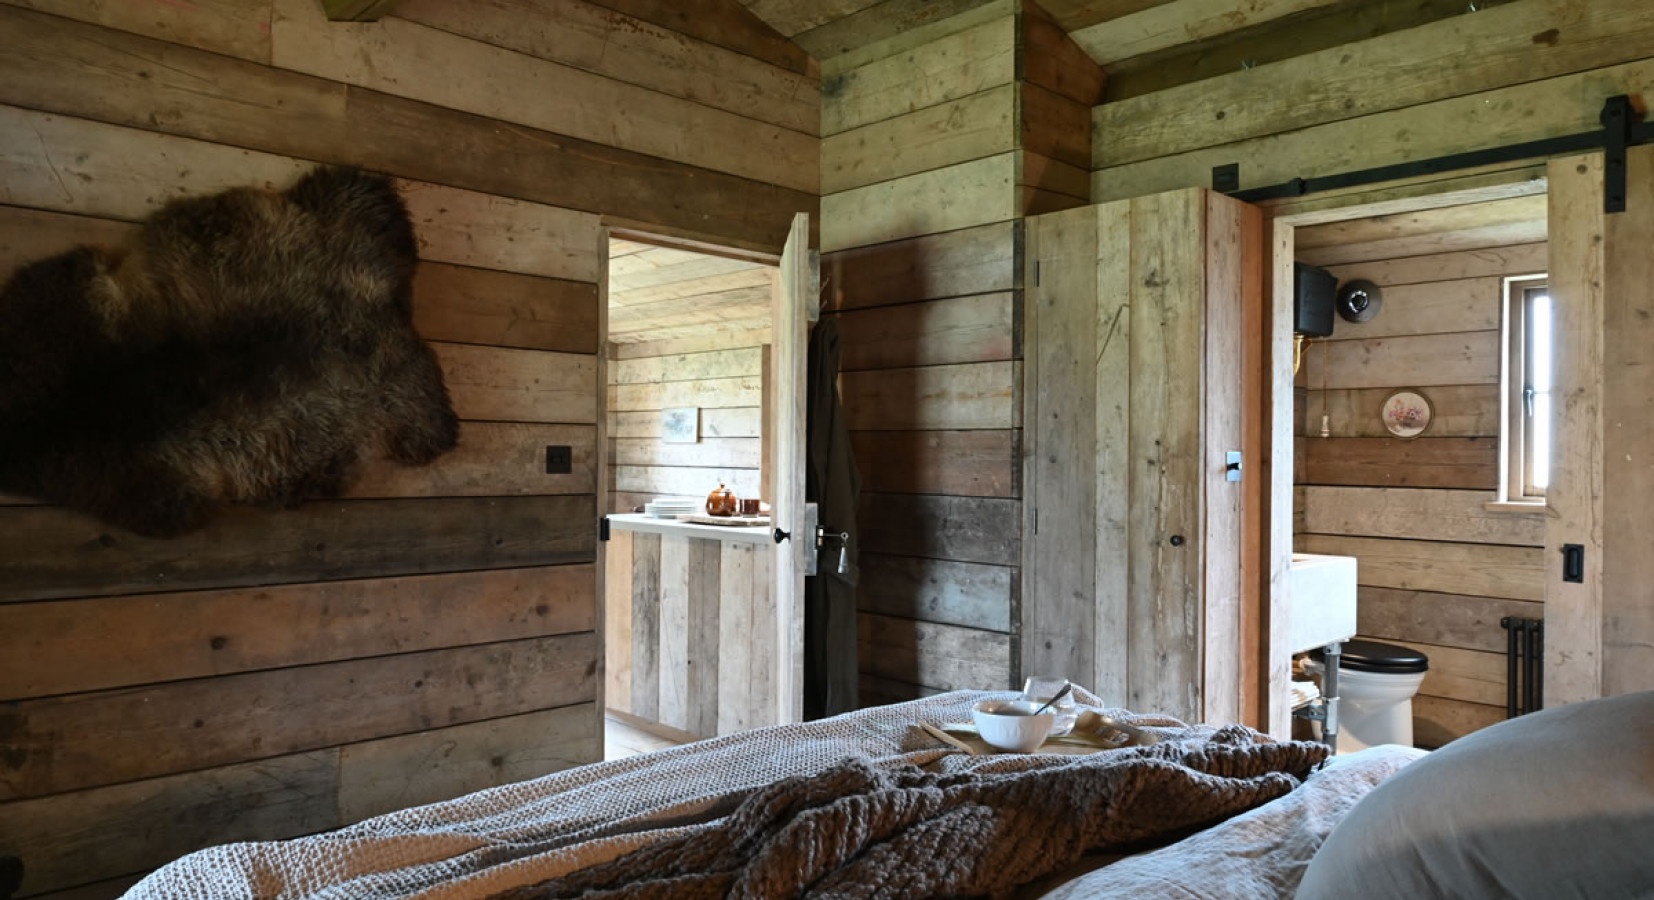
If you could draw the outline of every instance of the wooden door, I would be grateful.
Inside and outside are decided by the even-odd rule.
[[[1606,165],[1602,152],[1549,162],[1549,289],[1554,317],[1551,473],[1547,490],[1544,701],[1551,706],[1654,688],[1654,558],[1647,549],[1654,540],[1654,461],[1654,394],[1649,376],[1654,365],[1654,186],[1654,146],[1631,147],[1625,165],[1625,211],[1605,213]],[[1583,549],[1579,580],[1565,578],[1563,550],[1571,544]]]
[[[778,294],[773,310],[772,359],[768,389],[774,416],[774,434],[766,461],[772,475],[772,518],[775,528],[791,537],[775,542],[775,574],[776,647],[786,652],[779,654],[776,680],[778,722],[801,721],[803,714],[804,614],[804,581],[807,563],[806,552],[814,548],[814,518],[805,502],[807,345],[809,324],[820,315],[816,268],[809,246],[809,215],[796,214],[781,258]]]
[[[1067,676],[1091,685],[1108,704],[1205,721],[1255,720],[1256,711],[1243,709],[1244,684],[1256,677],[1256,590],[1245,589],[1246,547],[1255,547],[1261,511],[1243,505],[1244,482],[1226,481],[1227,454],[1247,447],[1246,396],[1268,372],[1243,370],[1243,333],[1262,318],[1263,232],[1261,211],[1207,190],[1193,189],[1055,213],[1027,220],[1024,328],[1024,574],[1022,608],[1023,673]]]

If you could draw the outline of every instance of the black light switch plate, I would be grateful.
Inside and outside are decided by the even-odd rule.
[[[546,447],[545,466],[545,471],[547,475],[572,474],[572,451],[570,446],[554,445]]]

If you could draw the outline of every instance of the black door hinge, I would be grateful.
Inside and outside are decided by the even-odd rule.
[[[1604,207],[1605,213],[1625,212],[1627,199],[1627,151],[1631,143],[1635,112],[1628,95],[1617,95],[1607,99],[1600,116],[1600,120],[1605,129],[1604,151],[1605,165],[1605,188]]]
[[[610,521],[606,515],[599,520],[598,536],[600,541],[606,542],[610,540],[611,532]]]

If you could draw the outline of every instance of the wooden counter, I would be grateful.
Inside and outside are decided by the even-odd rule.
[[[637,515],[612,515],[606,566],[606,706],[708,738],[781,722],[782,705],[776,691],[781,628],[775,614],[773,564],[775,546],[769,529],[698,525]]]

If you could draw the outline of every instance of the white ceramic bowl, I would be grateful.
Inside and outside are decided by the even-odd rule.
[[[1056,716],[1050,709],[1039,715],[1032,715],[1038,704],[1023,700],[984,700],[973,706],[973,719],[979,734],[985,742],[998,749],[1024,753],[1032,752],[1041,746],[1052,729]]]

